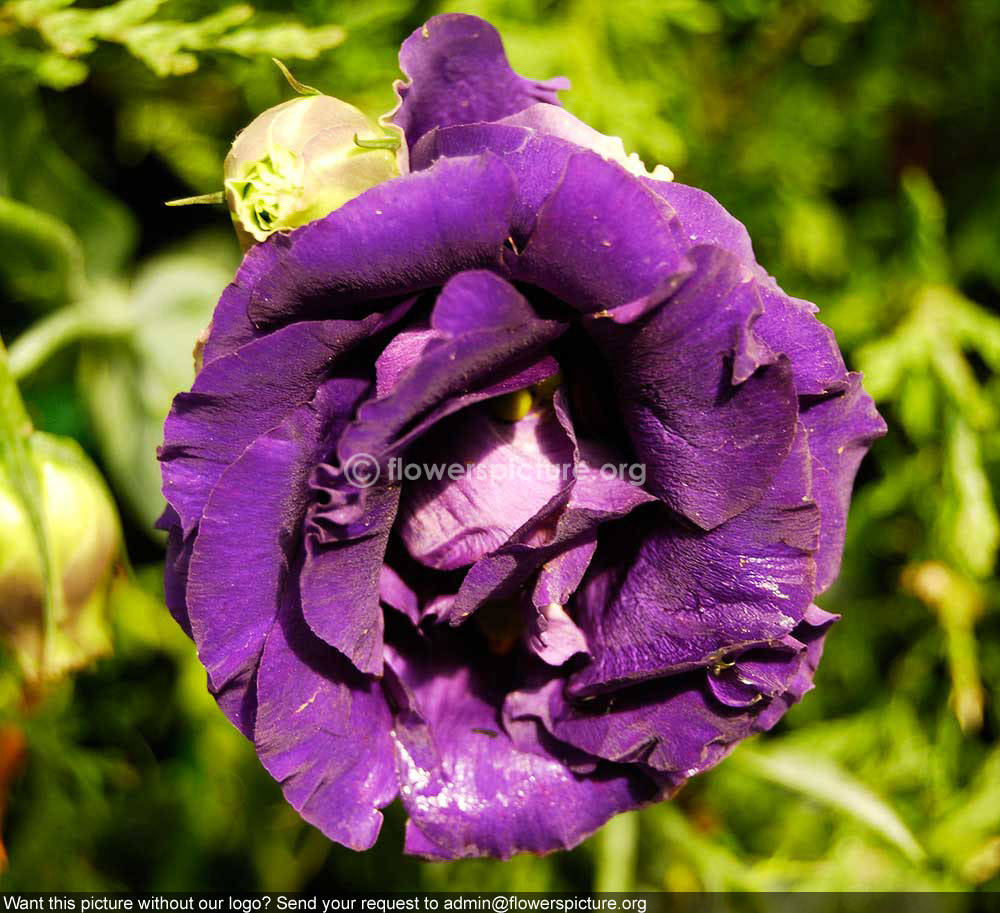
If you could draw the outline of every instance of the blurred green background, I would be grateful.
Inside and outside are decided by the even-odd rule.
[[[0,329],[10,355],[0,366],[7,483],[32,492],[13,377],[36,429],[77,441],[104,477],[118,509],[127,556],[101,585],[111,619],[110,640],[71,633],[62,657],[75,675],[21,674],[11,647],[0,669],[0,791],[8,866],[0,884],[4,889],[336,889],[985,890],[1000,888],[1000,589],[996,575],[1000,470],[1000,55],[1000,5],[993,0],[629,0],[485,0],[460,4],[272,0],[221,7],[207,0],[126,0],[109,6],[69,0],[9,0],[0,6]],[[748,225],[761,261],[790,293],[817,301],[890,425],[859,474],[842,577],[821,604],[845,616],[829,638],[816,689],[768,737],[755,739],[668,804],[614,820],[579,849],[547,858],[424,864],[401,856],[402,814],[391,807],[378,848],[361,856],[332,844],[299,820],[208,696],[194,650],[161,607],[162,541],[150,529],[161,503],[154,452],[171,396],[192,380],[191,346],[239,259],[227,213],[213,206],[166,209],[162,201],[221,188],[221,161],[237,129],[291,93],[269,56],[284,58],[299,78],[377,115],[391,107],[398,43],[429,16],[446,9],[478,13],[500,27],[515,67],[532,77],[570,76],[569,109],[684,181],[708,189]],[[71,522],[72,503],[57,502],[47,520],[22,499],[32,530]],[[47,569],[59,577],[57,545]]]

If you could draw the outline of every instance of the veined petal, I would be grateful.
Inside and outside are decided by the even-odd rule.
[[[657,788],[643,775],[608,766],[588,776],[578,776],[557,758],[519,749],[501,725],[500,712],[503,696],[488,668],[474,670],[471,665],[437,651],[433,658],[416,646],[391,653],[386,660],[398,680],[395,699],[400,708],[394,732],[402,802],[410,817],[405,847],[408,852],[438,858],[489,856],[506,859],[518,852],[545,852],[572,847],[617,812],[646,803],[657,796]]]
[[[831,585],[839,572],[853,481],[860,463],[874,441],[886,433],[886,424],[876,410],[874,403],[861,386],[861,374],[849,374],[847,389],[841,394],[824,398],[807,405],[802,414],[802,420],[809,433],[809,444],[813,463],[814,497],[820,507],[822,519],[819,550],[817,554],[817,592],[821,593]]]
[[[640,461],[646,465],[649,489],[675,511],[702,528],[711,529],[747,509],[765,493],[789,451],[795,434],[798,404],[789,360],[770,351],[754,334],[754,323],[762,308],[756,289],[735,258],[718,248],[706,247],[691,252],[696,270],[662,306],[638,320],[592,319],[590,330],[608,360],[625,422]]]
[[[811,468],[805,432],[801,433],[768,492],[756,506],[710,532],[681,527],[661,514],[651,516],[631,530],[631,538],[599,545],[600,567],[593,571],[576,595],[576,617],[587,638],[593,660],[570,679],[570,691],[576,695],[590,694],[712,663],[750,647],[779,641],[798,624],[812,599],[820,518],[811,496]]]
[[[265,768],[278,781],[288,802],[308,821],[333,840],[359,851],[371,847],[378,836],[383,816],[377,811],[394,799],[397,790],[391,737],[392,716],[379,682],[357,672],[341,655],[317,638],[303,623],[294,586],[289,586],[278,619],[268,634],[257,678],[257,710],[254,737],[256,749]]]

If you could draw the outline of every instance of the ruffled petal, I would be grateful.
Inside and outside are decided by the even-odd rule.
[[[248,305],[249,316],[258,326],[270,326],[298,319],[327,317],[345,305],[398,296],[439,285],[460,271],[479,268],[502,269],[502,249],[509,234],[516,189],[512,173],[496,156],[486,155],[480,157],[442,160],[432,168],[380,184],[324,217],[287,234],[274,234],[263,246],[271,248],[271,264],[255,280]]]
[[[796,390],[799,395],[814,395],[841,390],[846,386],[847,372],[832,332],[815,318],[817,308],[809,302],[787,296],[756,262],[749,236],[744,226],[713,197],[704,191],[678,183],[644,179],[644,185],[671,204],[680,226],[680,237],[689,248],[707,244],[719,246],[738,259],[752,276],[764,307],[754,326],[754,331],[774,352],[786,355],[790,359],[794,373]]]
[[[754,334],[754,323],[762,308],[756,288],[733,257],[716,247],[692,250],[691,257],[698,269],[671,298],[646,317],[634,321],[630,312],[620,323],[613,311],[608,319],[593,319],[591,330],[612,368],[624,420],[640,461],[647,466],[647,487],[674,510],[702,528],[711,529],[745,510],[764,494],[789,451],[795,433],[798,403],[789,360],[770,351]]]
[[[562,606],[566,604],[579,586],[589,566],[597,547],[596,530],[594,536],[566,549],[545,563],[539,572],[532,595],[532,602],[535,607],[540,608],[555,604]]]
[[[533,231],[540,207],[561,181],[569,158],[582,150],[571,142],[547,135],[524,126],[502,121],[498,123],[478,123],[432,130],[421,139],[411,154],[414,168],[428,168],[438,159],[491,153],[500,157],[516,178],[517,195],[513,211],[511,236],[523,247]]]
[[[378,810],[392,801],[398,791],[391,737],[392,716],[380,683],[355,671],[339,654],[314,636],[302,621],[294,586],[289,587],[278,620],[268,634],[257,678],[257,711],[254,738],[257,752],[265,768],[281,785],[286,800],[310,823],[319,828],[327,837],[358,851],[373,846],[383,820]]]
[[[840,617],[823,610],[812,604],[807,610],[801,623],[793,632],[794,638],[805,646],[805,653],[801,663],[797,667],[788,682],[784,693],[778,695],[761,710],[755,721],[755,731],[765,731],[771,729],[791,706],[800,701],[813,686],[813,679],[823,652],[825,637],[829,629]]]
[[[419,361],[399,376],[389,394],[364,404],[356,421],[346,430],[338,449],[341,466],[360,453],[372,456],[384,472],[388,472],[387,460],[442,418],[477,401],[535,383],[554,373],[557,367],[541,350],[564,331],[565,323],[539,317],[528,301],[502,278],[484,271],[474,271],[455,275],[443,288],[434,307],[431,327],[439,334],[422,348]]]
[[[616,478],[604,479],[599,469],[588,462],[584,453],[578,448],[574,458],[573,472],[564,482],[562,487],[534,517],[512,533],[505,543],[476,562],[465,576],[455,597],[440,616],[456,626],[489,601],[511,598],[547,563],[568,550],[592,541],[602,524],[623,517],[640,506],[655,501],[654,497],[640,488]],[[553,399],[554,413],[575,445],[575,437],[562,390]]]
[[[766,278],[766,274],[757,266],[750,237],[742,223],[729,213],[715,198],[705,191],[675,181],[667,182],[642,178],[643,185],[667,202],[675,213],[679,226],[679,236],[687,248],[705,245],[719,246],[735,257],[744,265]]]
[[[164,601],[173,618],[188,636],[192,637],[186,594],[188,571],[195,535],[184,536],[179,517],[174,509],[167,505],[162,516],[157,520],[156,528],[166,531],[168,535],[164,565]]]
[[[556,678],[537,688],[509,694],[504,711],[507,718],[539,720],[554,737],[590,755],[616,762],[647,766],[665,776],[664,785],[675,785],[719,762],[744,738],[772,727],[812,686],[812,677],[822,651],[822,638],[835,617],[811,605],[789,639],[774,651],[758,651],[742,660],[742,675],[759,687],[754,700],[719,700],[711,674],[699,669],[642,684],[583,702],[567,701],[560,679]]]
[[[416,647],[387,655],[387,664],[399,679],[395,696],[398,707],[395,735],[400,794],[409,818],[405,851],[434,858],[489,856],[506,859],[518,852],[542,853],[574,846],[614,814],[644,804],[657,796],[657,790],[644,776],[606,766],[587,776],[577,776],[558,757],[519,749],[501,725],[500,712],[503,694],[489,683],[497,680],[489,668],[476,669],[436,649],[433,658]]]
[[[256,281],[275,265],[277,250],[270,244],[256,244],[247,251],[233,280],[223,292],[213,314],[201,352],[202,360],[204,365],[233,353],[242,346],[265,334],[251,321],[248,311],[251,293]]]
[[[809,446],[812,454],[815,498],[821,509],[822,521],[819,550],[817,554],[817,592],[821,593],[831,585],[839,573],[852,486],[859,464],[874,441],[886,434],[886,424],[878,413],[872,400],[861,386],[861,374],[849,374],[847,390],[842,394],[821,399],[808,405],[802,412],[802,420],[809,433]]]
[[[562,179],[568,159],[585,149],[621,166],[633,176],[647,173],[638,156],[626,154],[621,139],[600,134],[563,109],[549,104],[536,104],[494,123],[472,123],[434,129],[425,134],[411,152],[411,166],[416,170],[428,167],[439,158],[475,155],[491,152],[501,157],[516,176],[518,197],[514,213],[514,239],[526,242],[532,232],[539,209]],[[662,180],[654,180],[647,185],[655,191]],[[729,217],[745,234],[741,225]]]
[[[197,654],[208,672],[211,691],[226,695],[225,709],[235,724],[249,735],[252,730],[252,682],[264,641],[275,620],[288,566],[288,561],[308,500],[307,478],[324,433],[327,417],[317,405],[309,404],[295,409],[282,424],[257,438],[222,474],[205,507],[190,561],[186,597]]]
[[[806,646],[790,635],[771,646],[752,649],[741,654],[733,660],[718,663],[711,667],[708,682],[714,697],[727,706],[740,708],[752,706],[765,698],[772,698],[784,692],[804,659]]]
[[[415,625],[419,625],[421,618],[420,600],[418,595],[389,564],[383,563],[380,571],[379,584],[379,598],[386,605],[405,615]]]
[[[310,401],[335,362],[360,343],[401,316],[398,311],[387,314],[374,313],[359,321],[328,321],[295,323],[243,346],[239,351],[207,364],[197,377],[191,391],[176,396],[164,427],[164,443],[160,450],[164,496],[177,512],[186,536],[197,526],[207,498],[225,469],[234,462],[254,439],[280,423],[294,408]]]
[[[306,535],[306,555],[300,579],[303,615],[311,630],[324,641],[339,650],[361,672],[381,676],[383,664],[383,618],[380,602],[380,578],[386,547],[398,505],[400,489],[380,487],[372,490],[367,498],[363,519],[342,526],[335,537]]]
[[[785,295],[780,289],[765,283],[758,284],[764,309],[753,329],[770,348],[787,356],[791,362],[797,393],[801,396],[812,396],[845,390],[848,384],[848,374],[832,331],[814,316],[818,309],[809,302]]]
[[[586,635],[593,661],[570,679],[570,691],[580,696],[712,663],[753,646],[774,643],[792,631],[811,602],[815,577],[814,553],[819,536],[820,514],[811,497],[811,469],[805,433],[801,431],[791,452],[763,499],[754,507],[709,533],[672,524],[661,512],[634,530],[631,540],[602,542],[597,550],[601,564],[576,594],[576,619]]]
[[[704,681],[704,673],[697,672],[658,680],[582,704],[569,703],[563,696],[559,679],[536,691],[515,692],[509,696],[506,711],[513,718],[538,718],[556,738],[589,754],[619,763],[647,765],[654,770],[687,778],[713,765],[753,731],[753,716],[750,711],[729,708],[713,699]]]
[[[499,33],[493,26],[478,17],[459,14],[448,14],[433,17],[403,43],[399,54],[400,66],[408,81],[395,83],[400,102],[391,119],[404,133],[411,149],[425,132],[437,127],[498,120],[539,102],[558,106],[557,90],[569,89],[569,81],[561,77],[542,82],[522,78],[510,68]]]
[[[587,641],[584,634],[565,610],[562,604],[552,602],[538,607],[531,606],[529,610],[528,625],[525,639],[529,650],[546,663],[553,666],[560,666],[575,655],[588,653]]]

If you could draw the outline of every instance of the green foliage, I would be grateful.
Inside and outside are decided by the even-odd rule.
[[[74,0],[9,0],[0,10],[1,18],[19,29],[36,34],[49,49],[42,51],[21,44],[16,33],[12,54],[6,58],[9,66],[27,71],[41,84],[61,90],[80,83],[88,76],[88,66],[78,59],[96,52],[99,41],[120,45],[160,77],[186,75],[199,68],[198,52],[225,51],[248,57],[273,54],[310,60],[343,42],[344,30],[336,25],[308,28],[290,21],[257,27],[246,24],[254,15],[254,7],[238,3],[193,21],[179,21],[156,17],[169,0],[125,0],[95,9],[77,7]]]
[[[191,381],[191,349],[236,261],[226,213],[209,207],[161,208],[162,200],[219,189],[223,157],[235,132],[290,91],[268,57],[312,60],[295,68],[301,79],[377,115],[390,107],[398,42],[436,9],[399,0],[263,2],[256,18],[243,4],[218,9],[204,0],[131,0],[103,6],[58,0],[17,0],[0,7],[0,216],[2,324],[12,366],[37,427],[74,435],[97,457],[125,511],[128,548],[141,569],[115,588],[116,655],[55,690],[40,706],[24,707],[13,668],[0,668],[0,717],[28,739],[30,762],[10,792],[8,888],[374,888],[434,889],[911,890],[965,891],[1000,887],[1000,636],[997,488],[1000,484],[1000,178],[992,103],[1000,94],[1000,6],[987,0],[957,0],[949,5],[853,0],[636,0],[471,0],[446,6],[486,16],[501,29],[516,67],[532,77],[571,76],[567,107],[641,156],[712,192],[749,227],[760,260],[791,294],[815,300],[891,425],[861,470],[841,578],[822,603],[844,617],[830,635],[815,689],[776,730],[689,785],[674,801],[617,819],[580,849],[554,857],[428,865],[401,859],[402,814],[390,808],[381,844],[364,857],[331,845],[298,819],[208,697],[194,651],[160,604],[161,547],[148,528],[161,503],[153,453],[171,394]]]

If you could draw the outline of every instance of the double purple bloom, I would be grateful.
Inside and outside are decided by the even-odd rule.
[[[403,44],[401,103],[394,117],[409,143],[411,173],[372,188],[322,219],[253,247],[218,305],[195,386],[175,399],[162,447],[169,607],[195,642],[220,708],[247,736],[293,806],[332,839],[360,850],[376,841],[383,807],[399,796],[409,816],[406,851],[433,858],[544,852],[574,845],[616,813],[670,796],[690,777],[720,761],[743,738],[769,728],[808,690],[832,616],[812,604],[838,573],[851,486],[858,462],[885,426],[810,304],[786,296],[756,262],[745,229],[712,198],[697,189],[636,174],[608,156],[607,141],[557,106],[563,81],[531,82],[510,70],[495,29],[472,16],[435,17]],[[489,471],[400,482],[388,473],[391,461],[483,467]],[[607,466],[643,466],[645,485],[600,470]],[[531,407],[504,415],[511,401]]]

